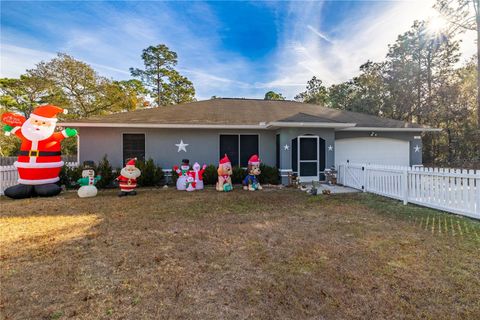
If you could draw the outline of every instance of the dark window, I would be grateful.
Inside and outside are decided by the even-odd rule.
[[[248,165],[248,161],[251,156],[256,154],[258,155],[259,144],[258,139],[258,135],[240,135],[240,166],[243,167],[247,167]]]
[[[123,159],[125,164],[127,159],[136,158],[143,161],[145,158],[145,134],[123,134]]]
[[[300,138],[300,160],[317,160],[318,155],[317,150],[317,139],[315,138]]]
[[[276,136],[276,167],[279,168],[280,168],[280,136],[278,133]]]
[[[259,142],[258,135],[220,135],[220,158],[227,154],[233,166],[238,166],[245,167],[248,165],[248,161],[251,156],[255,154],[259,155]]]
[[[227,154],[232,164],[232,166],[238,166],[239,152],[238,153],[239,146],[238,135],[220,135],[220,150],[219,159],[223,158],[224,155]]]
[[[297,142],[297,138],[295,138],[291,140],[291,152],[292,170],[293,172],[297,172],[298,174],[298,151],[297,146],[298,148]]]
[[[318,175],[317,168],[317,163],[315,162],[301,162],[300,165],[300,176],[306,176],[311,177],[316,176]]]

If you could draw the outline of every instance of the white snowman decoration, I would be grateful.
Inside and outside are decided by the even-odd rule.
[[[186,190],[187,179],[189,168],[190,170],[189,160],[187,159],[183,159],[180,168],[179,167],[175,165],[173,169],[178,175],[178,180],[177,178],[176,186],[177,190]]]
[[[82,171],[82,178],[78,179],[77,183],[81,185],[77,193],[80,198],[93,197],[97,195],[97,191],[98,191],[95,185],[101,178],[101,176],[95,176],[95,174],[94,170],[90,168],[87,168]]]

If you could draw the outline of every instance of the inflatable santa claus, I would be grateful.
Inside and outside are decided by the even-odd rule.
[[[120,176],[116,179],[119,181],[120,193],[117,195],[120,197],[130,195],[135,195],[137,194],[135,190],[137,186],[137,178],[141,176],[141,171],[135,166],[135,162],[137,158],[132,159],[128,160],[124,168],[121,169]]]
[[[3,127],[6,135],[14,134],[22,140],[21,146],[18,159],[14,164],[18,171],[19,177],[17,185],[8,188],[3,192],[7,196],[15,199],[28,198],[34,196],[43,196],[45,197],[58,195],[61,191],[60,185],[56,184],[59,180],[59,174],[64,163],[61,159],[61,141],[68,137],[73,137],[77,135],[76,129],[67,128],[59,132],[55,132],[56,123],[58,114],[66,113],[67,110],[51,105],[45,105],[35,108],[28,119],[13,113],[6,113],[2,115],[2,121],[7,124]]]

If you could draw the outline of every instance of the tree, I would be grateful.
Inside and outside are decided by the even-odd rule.
[[[33,76],[21,75],[19,79],[5,78],[0,79],[0,104],[5,107],[10,111],[19,112],[28,118],[33,108],[40,104],[56,102],[58,104],[61,99],[61,92],[47,80]]]
[[[132,98],[132,94],[141,94],[141,92],[133,92],[134,86],[130,86],[129,90],[125,90],[126,83],[117,82],[113,82],[106,78],[99,76],[91,66],[66,54],[59,53],[57,57],[47,62],[41,62],[33,69],[27,71],[27,76],[42,80],[54,87],[56,92],[60,92],[56,101],[48,101],[51,103],[55,103],[68,109],[69,111],[68,117],[72,118],[85,117],[96,115],[128,110],[132,110],[138,107],[137,100]]]
[[[322,80],[316,78],[314,75],[307,83],[306,91],[299,93],[294,99],[301,102],[308,103],[318,104],[323,105],[327,103],[328,99],[328,90],[323,84]]]
[[[453,26],[454,29],[474,30],[477,34],[477,77],[476,81],[477,83],[476,88],[477,94],[476,105],[477,125],[480,129],[480,0],[437,0],[435,7],[442,13]]]
[[[281,93],[277,93],[273,91],[269,91],[265,94],[264,99],[265,100],[285,100],[285,98]]]
[[[142,57],[144,69],[130,68],[131,75],[136,78],[140,78],[143,83],[149,90],[149,92],[156,102],[157,106],[194,101],[195,90],[192,83],[185,77],[180,75],[174,68],[177,63],[177,54],[169,49],[166,45],[162,44],[155,46],[150,46],[142,51]]]

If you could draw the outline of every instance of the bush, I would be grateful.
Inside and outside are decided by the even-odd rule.
[[[77,181],[82,175],[83,167],[84,169],[83,165],[76,167],[71,168],[66,165],[64,165],[59,175],[60,181],[59,180],[60,185],[64,185],[68,189],[72,189],[76,187]]]
[[[216,166],[212,165],[208,165],[206,168],[204,173],[203,176],[204,185],[215,185],[217,181],[218,177],[217,169]]]
[[[99,163],[94,169],[95,171],[95,175],[99,175],[101,176],[101,180],[96,184],[97,188],[110,188],[115,187],[114,181],[117,177],[110,163],[107,158],[106,154]]]
[[[243,180],[246,176],[247,175],[247,171],[240,167],[237,166],[233,167],[231,179],[233,184],[241,184]]]
[[[141,171],[141,176],[137,180],[138,186],[158,186],[161,184],[164,177],[164,173],[160,167],[155,166],[153,159],[148,159],[146,162],[142,161],[136,161],[136,165]]]
[[[261,173],[258,178],[260,183],[263,184],[267,184],[278,185],[280,181],[279,176],[279,172],[277,168],[275,167],[271,167],[267,165],[263,164],[260,165]]]

